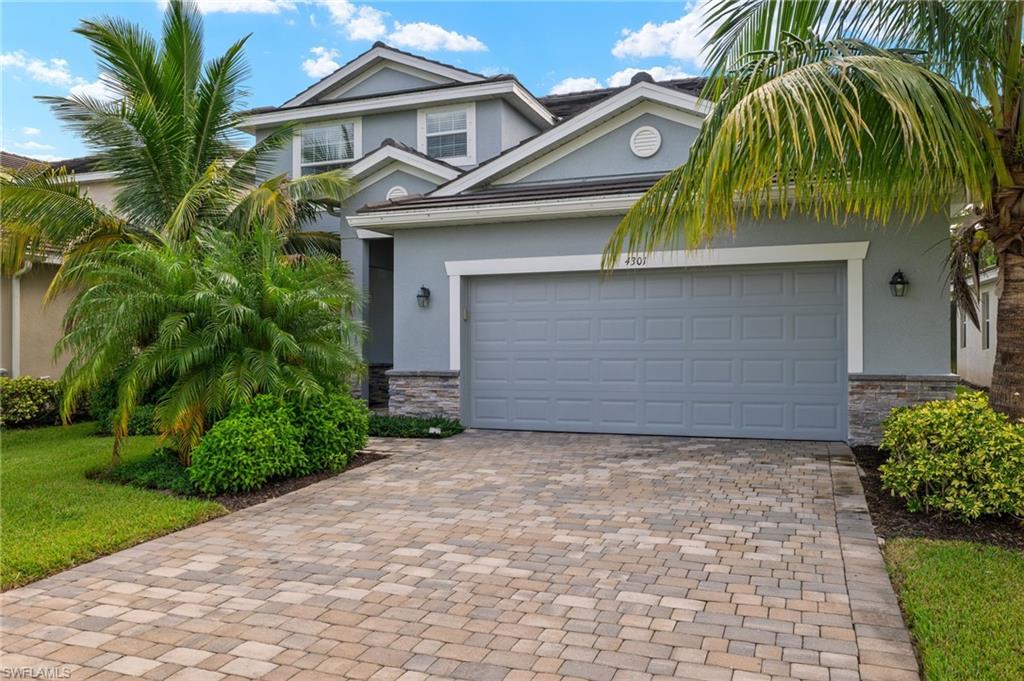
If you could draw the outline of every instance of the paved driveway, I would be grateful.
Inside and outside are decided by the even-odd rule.
[[[123,675],[189,681],[231,679],[458,679],[498,681],[697,679],[702,681],[916,679],[916,664],[877,546],[847,447],[836,444],[526,433],[472,432],[444,441],[375,441],[392,457],[264,504],[149,542],[4,595],[3,667],[56,667],[73,671],[73,678],[117,678]]]

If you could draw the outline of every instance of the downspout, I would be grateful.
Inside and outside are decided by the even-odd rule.
[[[26,260],[23,266],[12,275],[11,284],[11,377],[16,378],[20,376],[21,316],[21,301],[20,278],[32,269],[32,261]]]

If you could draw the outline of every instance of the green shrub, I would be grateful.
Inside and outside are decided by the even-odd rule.
[[[350,457],[366,445],[369,428],[369,411],[363,402],[341,392],[335,392],[323,398],[303,404],[297,401],[290,403],[292,423],[302,431],[301,442],[305,460],[300,475],[327,470],[338,471],[344,469]]]
[[[89,394],[88,405],[88,415],[97,422],[97,433],[109,435],[112,431],[114,413],[117,407],[118,398],[117,394],[120,381],[124,373],[124,369],[120,369],[106,378],[102,383]],[[147,391],[140,402],[129,422],[129,435],[146,435],[158,433],[155,418],[155,404],[168,389],[169,381],[165,380],[159,382]]]
[[[279,398],[267,395],[255,397],[252,403],[233,412],[213,426],[205,435],[199,446],[192,453],[189,477],[199,490],[207,494],[244,492],[260,487],[270,479],[297,475],[304,468],[304,458],[301,447],[301,430],[291,423],[289,412]]]
[[[959,389],[954,400],[929,402],[915,407],[895,409],[885,422],[881,447],[889,452],[889,458],[880,468],[884,488],[894,495],[905,500],[910,511],[931,510],[949,513],[966,521],[990,514],[1024,516],[1024,423],[1011,423],[1007,417],[990,408],[986,394]]]
[[[387,416],[372,414],[370,418],[370,435],[377,437],[420,438],[445,438],[463,432],[464,426],[456,420],[441,417],[423,418],[399,416]],[[436,432],[430,432],[434,428]]]
[[[135,409],[129,419],[127,433],[129,435],[153,435],[159,432],[156,420],[155,405],[149,404],[140,404]],[[104,434],[110,434],[113,430],[113,421],[115,414],[114,410],[105,413],[104,420],[97,422],[97,432]]]
[[[121,464],[103,473],[102,478],[125,484],[150,489],[167,490],[183,496],[196,496],[199,491],[190,478],[187,468],[183,467],[175,453],[168,449],[158,449],[140,460]]]
[[[26,376],[15,378],[0,377],[0,424],[4,427],[22,427],[36,425],[53,425],[57,420],[60,395],[58,384],[52,380]]]

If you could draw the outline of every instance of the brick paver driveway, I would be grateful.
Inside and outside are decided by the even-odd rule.
[[[619,681],[674,678],[731,681],[789,678],[834,681],[917,678],[913,653],[889,584],[847,448],[836,444],[523,433],[473,432],[441,442],[376,441],[374,447],[393,451],[389,459],[211,522],[150,542],[4,595],[3,666],[70,669],[74,678],[142,677],[191,681],[245,678],[458,679],[497,681],[576,679]]]

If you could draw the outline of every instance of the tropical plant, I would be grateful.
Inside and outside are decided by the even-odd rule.
[[[320,394],[327,378],[337,382],[352,374],[358,362],[350,348],[341,346],[359,331],[339,315],[350,313],[356,301],[342,264],[323,255],[340,251],[338,234],[304,230],[321,209],[331,209],[350,195],[354,184],[344,169],[291,179],[270,175],[269,154],[293,136],[286,125],[244,150],[236,130],[242,119],[245,37],[203,65],[202,19],[195,3],[170,0],[159,40],[129,22],[111,17],[82,22],[76,32],[88,39],[99,61],[101,77],[115,97],[111,102],[83,94],[41,98],[96,154],[92,170],[111,172],[116,192],[110,209],[91,201],[74,176],[36,163],[0,180],[0,209],[3,213],[2,266],[7,272],[45,251],[58,253],[63,261],[47,296],[69,287],[80,287],[66,317],[67,334],[57,348],[73,354],[66,376],[62,412],[66,419],[77,400],[125,362],[132,367],[118,387],[118,412],[114,419],[115,455],[131,421],[130,412],[149,387],[165,381],[176,387],[160,404],[156,416],[183,458],[213,418],[262,389],[287,385],[304,394]],[[281,254],[313,254],[308,260],[280,261]]]
[[[157,245],[120,242],[64,265],[83,288],[70,303],[65,320],[67,329],[56,349],[72,356],[64,374],[62,409],[66,412],[110,373],[122,370],[113,422],[114,434],[127,432],[134,407],[159,383],[164,385],[155,410],[159,429],[187,464],[189,453],[213,422],[261,394],[294,395],[301,400],[320,398],[345,386],[363,370],[357,347],[363,325],[355,319],[360,300],[345,262],[330,254],[283,255],[284,235],[273,229],[255,227],[244,235],[215,228],[195,235],[189,243],[167,241]]]
[[[289,179],[282,175],[270,176],[269,154],[291,139],[293,129],[284,125],[246,150],[238,128],[245,114],[242,103],[247,93],[242,84],[249,72],[242,53],[247,37],[235,42],[220,56],[203,63],[202,18],[195,2],[172,0],[167,5],[159,41],[139,27],[115,16],[85,21],[74,31],[88,39],[98,59],[102,80],[115,98],[109,101],[85,94],[40,98],[96,154],[91,169],[111,173],[116,191],[111,209],[93,202],[72,175],[42,164],[32,164],[0,180],[0,208],[3,212],[2,266],[7,273],[19,269],[25,258],[47,251],[61,254],[64,263],[51,285],[50,296],[75,283],[70,265],[86,253],[125,241],[136,243],[187,242],[198,232],[212,227],[244,234],[255,222],[288,236],[282,243],[287,252],[304,252],[310,248],[337,251],[341,245],[337,234],[303,230],[316,216],[318,209],[335,207],[353,191],[351,177],[343,170]]]
[[[710,74],[703,96],[713,103],[685,164],[660,180],[630,210],[607,243],[603,265],[611,267],[623,253],[642,252],[681,243],[690,249],[708,244],[712,238],[735,229],[742,211],[754,218],[802,211],[840,222],[846,215],[858,214],[884,225],[894,219],[917,221],[931,212],[948,210],[951,199],[964,199],[969,208],[960,216],[952,237],[950,270],[957,301],[977,324],[977,309],[969,278],[977,286],[979,254],[990,243],[1000,270],[1002,291],[999,297],[996,358],[991,393],[993,407],[1016,418],[1024,416],[1024,184],[1024,127],[1022,41],[1024,2],[947,0],[867,3],[860,0],[718,0],[706,4]]]

